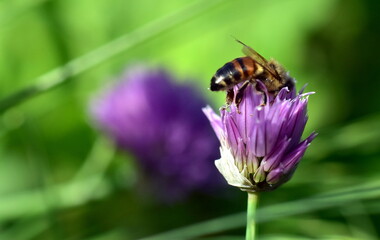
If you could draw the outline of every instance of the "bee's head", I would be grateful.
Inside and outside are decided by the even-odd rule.
[[[219,91],[227,89],[225,88],[227,87],[223,84],[224,82],[222,81],[217,83],[216,78],[214,75],[211,80],[210,90],[213,91]]]

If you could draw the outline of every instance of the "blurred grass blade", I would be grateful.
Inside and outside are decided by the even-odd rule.
[[[111,163],[113,159],[115,153],[115,149],[113,145],[111,145],[108,139],[102,137],[98,137],[94,143],[93,146],[88,155],[83,162],[82,167],[79,169],[74,178],[73,181],[85,179],[92,176],[97,175],[103,175],[108,167]]]
[[[42,190],[37,189],[13,194],[0,195],[0,222],[24,216],[28,217],[41,215],[49,211],[50,208],[57,209],[82,205],[93,199],[104,197],[111,192],[112,188],[105,178],[105,172],[114,157],[115,149],[108,146],[106,139],[99,137],[95,142],[91,150],[82,167],[72,180],[64,184],[57,184],[49,188]],[[53,201],[50,199],[59,199],[59,201]]]
[[[26,0],[22,1],[18,0],[20,1],[6,1],[0,2],[0,10],[1,8],[0,17],[0,24],[1,28],[0,30],[3,30],[5,25],[10,24],[23,15],[28,12],[33,8],[37,7],[48,1],[52,1],[50,0]]]
[[[273,234],[275,235],[270,235],[264,236],[259,239],[264,240],[310,240],[311,238],[309,237],[305,237],[286,235],[277,235]],[[313,238],[315,240],[362,240],[364,239],[350,237],[344,236],[333,235],[331,236],[322,236],[317,238]]]
[[[364,116],[360,119],[335,128],[321,130],[317,141],[313,142],[313,147],[308,150],[307,156],[315,160],[324,159],[335,152],[354,152],[357,154],[363,152],[368,153],[368,151],[378,152],[378,143],[380,140],[380,115],[376,113]]]
[[[48,228],[49,228],[50,224],[46,219],[34,219],[32,220],[28,220],[20,221],[13,225],[10,230],[4,231],[4,230],[0,232],[0,239],[12,239],[16,240],[21,239],[32,239],[31,236],[36,236]]]
[[[370,216],[369,212],[367,211],[366,206],[360,202],[354,202],[350,204],[350,208],[343,208],[342,206],[341,212],[345,219],[348,227],[352,236],[354,236],[359,239],[375,240],[379,238],[376,229],[376,227]]]
[[[67,184],[61,185],[57,185],[44,191],[35,191],[25,192],[12,196],[9,200],[7,195],[0,199],[0,222],[25,215],[31,217],[19,222],[13,226],[7,231],[0,232],[0,239],[16,239],[27,239],[31,239],[47,229],[53,224],[42,217],[44,213],[48,212],[50,208],[59,208],[72,207],[85,204],[90,200],[103,197],[109,193],[111,188],[105,180],[105,172],[112,161],[115,153],[115,149],[109,146],[109,142],[104,137],[99,137],[94,143],[92,148],[84,162],[81,168],[71,181]],[[49,199],[55,199],[58,195],[58,201],[49,201]],[[48,197],[53,195],[53,198]]]
[[[68,183],[60,185],[56,185],[46,190],[35,190],[25,191],[15,194],[8,194],[0,197],[0,222],[1,222],[20,217],[30,217],[47,213],[52,208],[57,209],[61,209],[69,207],[73,207],[82,205],[93,199],[101,198],[107,195],[111,192],[112,186],[101,176],[92,176],[92,177],[79,181],[72,181]],[[59,201],[49,201],[49,199],[57,199],[57,195],[59,197]]]
[[[122,36],[90,52],[80,57],[73,60],[62,66],[52,70],[34,80],[37,83],[33,85],[17,92],[0,101],[0,113],[26,100],[39,94],[52,89],[65,82],[71,77],[75,76],[109,59],[114,56],[143,42],[169,29],[206,11],[220,3],[227,1],[225,0],[220,0],[206,1],[200,0],[172,13],[153,21],[136,30]]]
[[[267,222],[279,218],[323,209],[343,205],[355,201],[380,197],[380,180],[366,184],[361,184],[358,186],[343,189],[309,198],[286,203],[279,204],[258,209],[257,214],[257,222]],[[191,239],[208,234],[212,234],[242,227],[246,224],[245,220],[246,212],[239,213],[215,219],[192,225],[142,239],[143,240],[186,239]]]

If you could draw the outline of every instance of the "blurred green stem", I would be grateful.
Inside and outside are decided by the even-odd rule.
[[[256,225],[256,211],[258,199],[258,194],[256,193],[250,193],[249,191],[248,196],[247,213],[247,217],[246,236],[246,240],[253,240],[255,239]]]
[[[72,79],[72,77],[76,76],[110,59],[118,54],[134,47],[139,44],[152,38],[189,20],[226,1],[224,0],[217,0],[207,1],[199,0],[195,2],[192,2],[186,6],[170,14],[168,14],[149,23],[137,29],[107,43],[77,58],[70,61],[65,64],[46,73],[34,80],[33,79],[34,84],[10,95],[7,97],[0,99],[0,113],[4,112],[10,108],[33,97],[62,85]]]

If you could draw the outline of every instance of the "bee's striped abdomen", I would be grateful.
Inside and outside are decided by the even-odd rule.
[[[238,58],[231,61],[227,63],[217,71],[211,80],[211,88],[210,86],[211,91],[227,90],[238,83],[242,82],[251,78],[255,73],[257,69],[256,64],[251,58],[247,57],[241,57],[243,58]]]
[[[243,74],[243,77],[245,80],[251,78],[253,75],[256,69],[256,65],[254,61],[249,57],[241,57],[243,58],[238,58],[234,60],[233,61],[237,63]]]

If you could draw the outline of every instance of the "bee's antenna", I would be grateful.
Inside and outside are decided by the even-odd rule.
[[[240,43],[243,43],[235,37],[236,36],[230,35],[230,37],[231,37],[236,41]]]
[[[232,35],[230,35],[233,39],[244,46],[249,47],[241,41],[237,39],[237,38]]]

